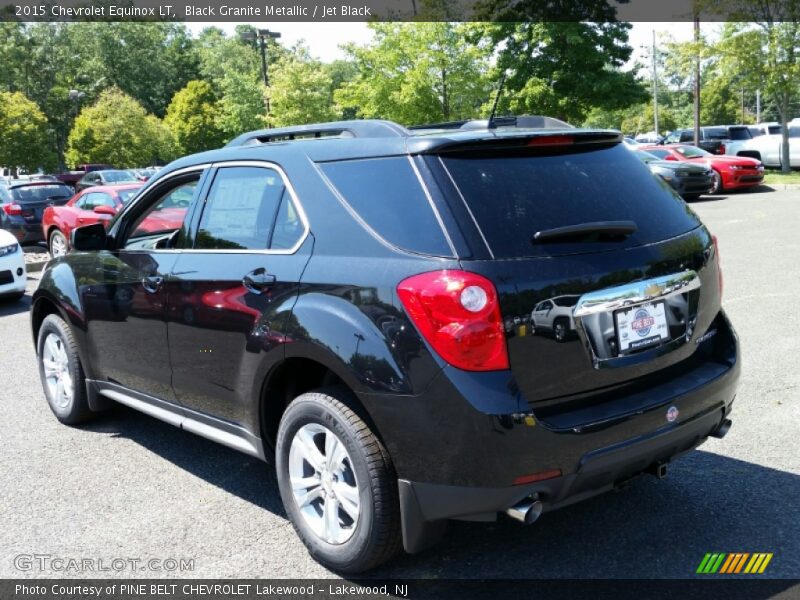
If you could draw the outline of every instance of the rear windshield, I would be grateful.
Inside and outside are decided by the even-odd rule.
[[[498,155],[472,154],[444,155],[442,159],[474,217],[495,257],[508,258],[598,251],[635,246],[671,238],[695,228],[699,222],[693,213],[665,182],[651,173],[647,166],[619,143],[610,147],[583,149],[570,148],[566,153],[553,150],[546,154],[518,153]],[[541,244],[530,241],[538,231],[599,221],[632,221],[636,222],[637,230],[622,241],[570,242]]]
[[[439,256],[453,256],[431,205],[407,156],[383,158],[325,163],[320,166],[322,170],[347,203],[373,231],[394,246],[416,253]]]
[[[35,185],[18,187],[12,188],[11,193],[15,201],[21,203],[43,202],[49,200],[54,200],[68,198],[73,194],[72,188],[64,185],[57,185]]]

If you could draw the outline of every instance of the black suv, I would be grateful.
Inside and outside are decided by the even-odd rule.
[[[32,301],[31,318],[44,392],[52,410],[62,423],[76,424],[115,401],[275,464],[282,500],[295,529],[317,561],[342,572],[358,572],[387,560],[402,546],[414,553],[437,541],[448,519],[491,521],[500,513],[529,524],[542,513],[611,489],[643,471],[663,476],[670,461],[711,437],[725,434],[739,374],[737,339],[721,305],[722,282],[715,240],[686,204],[628,150],[618,132],[528,127],[536,118],[515,124],[466,123],[412,131],[386,121],[358,121],[249,132],[222,149],[183,158],[160,171],[105,229],[100,223],[74,230],[70,254],[50,261]],[[574,334],[558,340],[531,327],[530,314],[543,300],[572,295]]]

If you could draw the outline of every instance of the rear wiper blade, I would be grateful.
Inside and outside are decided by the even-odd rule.
[[[531,240],[533,244],[555,241],[604,241],[610,238],[624,238],[634,233],[637,229],[636,223],[632,221],[598,221],[577,224],[543,230],[536,232]]]

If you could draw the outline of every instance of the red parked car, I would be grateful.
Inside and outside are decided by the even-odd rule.
[[[97,186],[85,189],[75,195],[64,206],[51,206],[46,208],[42,217],[42,228],[51,256],[55,257],[64,255],[68,251],[70,235],[74,228],[99,222],[108,222],[117,212],[144,184],[139,183],[125,185],[113,186]]]
[[[762,183],[764,176],[764,168],[762,163],[755,159],[741,156],[715,155],[695,146],[683,144],[670,144],[655,146],[643,146],[638,148],[665,160],[683,161],[708,164],[714,171],[714,185],[709,193],[713,194],[720,193],[725,190],[731,190],[755,187]]]

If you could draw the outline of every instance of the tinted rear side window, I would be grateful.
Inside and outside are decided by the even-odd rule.
[[[500,258],[553,255],[630,247],[671,238],[694,228],[700,223],[689,208],[664,182],[652,175],[648,168],[621,144],[600,149],[555,151],[545,154],[446,155],[442,159],[474,217],[495,257]],[[623,241],[572,242],[535,244],[531,241],[537,231],[591,222],[628,220],[636,222],[637,230]]]
[[[321,169],[346,202],[374,232],[393,245],[412,252],[438,256],[452,256],[452,252],[447,242],[431,205],[407,156],[323,163]]]
[[[728,139],[728,132],[725,128],[721,127],[713,127],[711,128],[706,128],[704,131],[706,139],[721,140]]]
[[[731,127],[729,130],[729,139],[734,140],[744,140],[751,139],[752,135],[747,127]]]

